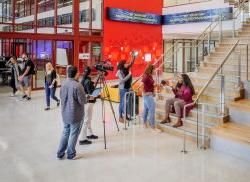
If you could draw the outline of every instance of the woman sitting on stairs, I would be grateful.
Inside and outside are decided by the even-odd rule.
[[[165,118],[162,122],[161,120],[161,124],[170,123],[171,121],[169,117],[171,110],[177,114],[178,119],[177,123],[172,127],[179,127],[183,125],[182,119],[181,119],[183,116],[183,110],[185,105],[193,102],[192,97],[195,93],[195,91],[192,83],[188,75],[186,74],[180,74],[182,75],[178,75],[177,78],[178,82],[175,88],[173,87],[172,86],[172,90],[175,96],[175,98],[171,98],[166,100],[166,113]],[[163,81],[162,84],[164,86],[168,86],[168,84],[167,83]],[[188,112],[193,108],[187,108],[186,114],[187,116]]]

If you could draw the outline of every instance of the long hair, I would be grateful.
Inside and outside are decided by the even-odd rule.
[[[125,68],[126,60],[122,60],[118,63],[117,68],[118,70],[122,70],[122,72]]]
[[[146,68],[145,69],[144,74],[152,75],[153,74],[154,66],[152,64],[148,64]]]
[[[195,95],[195,90],[191,81],[188,75],[186,74],[181,74],[183,80],[183,84],[191,89],[192,94]]]
[[[85,81],[88,76],[89,76],[91,72],[91,68],[87,66],[88,67],[85,67],[83,76],[82,80]]]

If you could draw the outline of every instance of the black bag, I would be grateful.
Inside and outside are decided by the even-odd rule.
[[[133,118],[132,119],[134,108],[134,94],[132,93],[128,94],[127,93],[126,104],[125,102],[126,106],[126,119],[132,120]],[[139,113],[139,96],[136,95],[135,100],[135,112],[137,116]]]

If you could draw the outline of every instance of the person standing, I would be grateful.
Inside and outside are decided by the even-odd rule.
[[[55,96],[57,85],[57,76],[56,72],[53,67],[50,61],[46,65],[45,83],[45,88],[46,100],[47,108],[46,106],[45,111],[50,110],[50,97],[57,102],[57,106],[61,105],[60,104],[60,100]]]
[[[94,135],[93,132],[91,124],[92,120],[93,110],[94,105],[97,99],[90,95],[94,92],[95,89],[95,86],[90,77],[91,69],[90,67],[86,67],[84,70],[84,74],[81,83],[83,85],[85,92],[88,96],[87,97],[87,105],[85,117],[84,121],[83,126],[82,132],[81,139],[79,142],[80,145],[87,145],[92,143],[93,142],[87,139],[98,139],[98,136]],[[89,135],[86,134],[89,133]]]
[[[11,87],[13,91],[12,92],[11,97],[15,97],[16,95],[17,90],[20,88],[20,83],[18,79],[18,78],[21,74],[21,69],[17,62],[17,61],[16,57],[12,56],[8,62],[7,61],[6,66],[11,68],[11,74],[10,87]]]
[[[126,62],[126,60],[121,60],[118,64],[117,68],[118,68],[116,75],[118,77],[119,81],[119,95],[120,99],[119,110],[119,121],[122,123],[124,123],[124,104],[125,96],[126,92],[127,92],[131,89],[132,79],[132,75],[130,71],[130,69],[134,63],[135,61],[136,56],[135,53],[132,53],[133,58],[131,62],[129,63]]]
[[[60,142],[57,154],[57,158],[59,159],[63,159],[65,155],[65,151],[67,151],[67,159],[72,160],[78,159],[81,156],[77,156],[75,148],[78,137],[80,133],[84,117],[84,105],[86,102],[85,94],[83,86],[78,82],[79,74],[77,68],[73,66],[70,66],[67,71],[67,75],[68,77],[66,81],[62,84],[60,93],[61,103],[61,110],[63,122],[63,131]]]
[[[21,81],[22,85],[22,86],[21,88],[24,95],[23,94],[23,99],[30,100],[31,100],[31,83],[32,75],[35,74],[34,65],[35,64],[31,61],[32,60],[28,58],[27,53],[23,53],[22,56],[22,58],[24,62],[24,68],[23,73],[20,77],[19,75],[19,81]],[[26,88],[27,90],[25,92],[25,89]],[[24,87],[26,87],[24,89],[23,87]]]
[[[155,83],[152,76],[154,70],[154,66],[151,64],[149,64],[146,68],[142,79],[143,87],[143,103],[144,107],[143,112],[143,119],[145,129],[147,126],[147,118],[149,114],[149,122],[152,129],[155,129],[155,110],[154,91],[154,83]]]

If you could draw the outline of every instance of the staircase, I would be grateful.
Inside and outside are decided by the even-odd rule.
[[[247,73],[250,69],[250,63],[249,47],[246,45],[250,44],[250,22],[248,18],[244,23],[242,28],[238,32],[234,38],[223,38],[222,40],[209,55],[205,57],[197,72],[188,73],[195,88],[197,94],[199,93],[209,80],[213,74],[220,65],[230,51],[237,40],[239,40],[238,46],[234,49],[234,53],[231,54],[223,67],[223,73],[225,80],[225,110],[222,109],[220,101],[221,99],[221,80],[222,78],[219,74],[213,79],[199,99],[199,103],[206,103],[205,122],[205,143],[208,148],[212,144],[217,147],[211,138],[211,135],[213,139],[217,134],[230,132],[234,133],[234,129],[240,129],[241,131],[250,133],[250,127],[247,127],[245,123],[237,122],[235,125],[235,118],[231,118],[233,110],[231,103],[239,100],[244,99],[244,90],[243,86],[239,80],[239,71],[241,76],[241,81],[247,80]],[[173,97],[172,91],[165,89],[158,94],[156,101],[156,119],[158,128],[166,132],[183,137],[184,127],[174,128],[171,126],[176,122],[177,118],[174,114],[170,114],[171,124],[160,124],[160,121],[164,119],[165,115],[165,100]],[[192,110],[186,118],[185,123],[185,128],[187,139],[200,142],[201,138],[201,124],[202,111],[200,105]],[[245,111],[250,121],[250,106],[249,110]],[[246,141],[250,141],[248,133],[245,137],[243,134],[242,138],[246,137]],[[197,95],[195,95],[193,99],[196,99]]]

